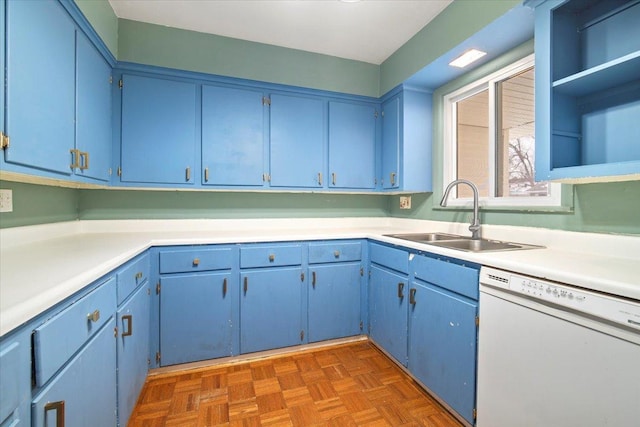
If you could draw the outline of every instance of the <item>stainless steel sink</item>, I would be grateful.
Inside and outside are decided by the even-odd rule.
[[[388,234],[384,236],[390,237],[447,248],[472,252],[508,251],[513,250],[519,250],[543,248],[542,246],[492,240],[484,239],[472,239],[469,237],[445,233],[435,232],[431,233]]]
[[[458,235],[449,234],[445,233],[434,232],[432,233],[420,233],[398,234],[389,234],[384,236],[397,238],[421,243],[426,243],[438,241],[448,241],[455,240],[470,239],[470,237],[466,237]]]
[[[430,244],[437,246],[466,251],[473,252],[504,251],[543,248],[542,246],[524,244],[509,242],[482,239],[476,240],[469,239],[465,240],[456,240],[436,242],[431,242]]]

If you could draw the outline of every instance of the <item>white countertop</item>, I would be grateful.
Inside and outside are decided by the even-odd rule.
[[[337,218],[331,219],[206,220],[158,220],[82,221],[13,228],[0,230],[0,335],[7,333],[153,246],[358,238],[368,238],[466,260],[477,263],[624,297],[640,301],[640,236],[613,235],[569,232],[534,228],[482,225],[482,237],[547,246],[543,249],[502,252],[473,253],[416,243],[383,236],[387,234],[409,232],[445,232],[468,235],[467,224],[391,218]]]

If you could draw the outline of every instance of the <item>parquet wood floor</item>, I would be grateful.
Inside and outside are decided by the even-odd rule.
[[[209,426],[300,426],[308,427],[389,426],[460,427],[460,423],[455,419],[369,341],[363,341],[349,344],[232,365],[150,376],[147,380],[129,423],[129,427],[186,426],[200,427]]]

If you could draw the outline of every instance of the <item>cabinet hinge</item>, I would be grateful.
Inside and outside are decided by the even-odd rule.
[[[473,419],[475,420],[477,417],[477,410],[475,407],[472,412]]]
[[[262,100],[262,104],[265,105],[269,106],[271,105],[271,101],[270,98],[267,97],[263,97]]]
[[[305,274],[303,273],[301,273],[300,278],[301,278],[301,282],[304,282]]]
[[[149,357],[147,360],[147,365],[150,366],[151,365],[151,361]]]
[[[479,326],[479,318],[477,315],[475,318],[475,325],[478,326]]]
[[[384,111],[381,111],[381,116],[384,117]]]
[[[160,352],[156,352],[156,357],[155,355],[156,363],[159,364],[160,364],[161,358],[161,354]]]
[[[360,276],[363,277],[364,275],[364,268],[361,267],[360,270]]]
[[[116,327],[114,327],[114,337],[116,337],[117,339],[118,333],[118,328]]]
[[[122,176],[122,168],[119,166],[117,169],[117,176],[120,177]]]
[[[112,84],[113,82],[113,76],[109,76],[109,83]]]
[[[123,81],[121,78],[119,81],[119,88],[122,89],[123,87]]]
[[[304,330],[301,330],[300,335],[300,340],[303,341],[304,339]]]
[[[147,288],[147,295],[151,295],[151,289],[149,288]]]
[[[5,133],[0,133],[0,148],[3,150],[9,148],[10,144],[10,140],[9,136],[4,134]]]
[[[271,177],[270,174],[263,173],[262,178],[264,183],[265,182],[269,182],[271,181]]]
[[[159,281],[156,285],[156,294],[159,295],[161,290],[161,285]]]
[[[109,167],[108,171],[108,175],[111,176],[113,172],[111,167],[110,169]]]
[[[378,112],[377,110],[374,110],[374,118],[378,118],[379,113]]]
[[[359,328],[362,332],[363,328],[363,321],[360,321],[359,326]]]

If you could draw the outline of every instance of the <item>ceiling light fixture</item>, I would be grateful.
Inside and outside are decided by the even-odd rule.
[[[483,51],[476,49],[470,49],[465,52],[461,55],[449,63],[450,66],[461,68],[465,67],[471,63],[486,55],[487,53]]]

